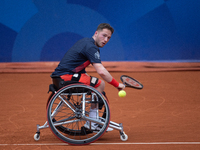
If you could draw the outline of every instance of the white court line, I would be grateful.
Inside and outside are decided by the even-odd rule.
[[[137,143],[92,143],[89,145],[200,145],[200,142],[139,142]],[[0,144],[0,146],[44,146],[59,145],[57,146],[62,145],[69,145],[66,143],[42,143],[40,144]]]

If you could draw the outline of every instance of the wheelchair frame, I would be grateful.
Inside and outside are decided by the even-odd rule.
[[[105,133],[108,127],[112,128],[119,131],[121,140],[125,142],[128,138],[124,131],[122,123],[116,123],[110,120],[110,111],[108,103],[103,94],[98,91],[94,88],[90,86],[83,84],[78,83],[76,84],[72,84],[65,86],[59,90],[55,91],[55,89],[50,88],[54,94],[51,98],[48,105],[47,110],[47,121],[41,127],[38,123],[37,127],[37,131],[35,135],[34,134],[34,138],[37,142],[40,138],[40,129],[50,128],[55,135],[57,137],[64,142],[73,145],[86,145],[96,141]],[[91,129],[87,129],[83,126],[83,122],[87,121],[91,122],[97,123],[103,127],[98,132]],[[89,108],[95,104],[97,117],[94,119],[88,116],[89,112]],[[104,104],[104,111],[99,109],[99,102],[100,98]],[[106,118],[100,117],[106,111]],[[76,125],[76,131],[73,126],[74,122]],[[68,115],[68,119],[64,117]],[[75,100],[76,97],[79,100]],[[84,134],[82,137],[82,131]],[[79,123],[80,125],[82,127],[79,127]],[[69,125],[72,124],[72,127]],[[63,116],[61,115],[63,112]],[[67,112],[72,111],[69,113]]]

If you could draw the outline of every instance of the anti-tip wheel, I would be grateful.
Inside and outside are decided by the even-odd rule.
[[[128,139],[128,134],[127,136],[124,132],[122,133],[124,134],[120,135],[120,139],[123,141],[127,141]]]
[[[40,139],[40,136],[37,132],[34,136],[34,140],[37,141]]]

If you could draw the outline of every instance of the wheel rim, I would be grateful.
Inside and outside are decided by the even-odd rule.
[[[96,140],[102,136],[105,132],[110,120],[109,107],[106,101],[100,92],[93,88],[85,85],[71,85],[61,89],[53,96],[51,101],[48,107],[47,120],[48,118],[49,125],[53,133],[61,140],[70,144],[76,144],[74,145],[84,144],[88,144],[95,141]],[[91,98],[91,93],[94,93],[104,100],[104,108],[107,109],[106,119],[105,123],[102,128],[99,132],[95,133],[83,127],[87,120],[81,116],[81,111],[83,107],[82,100],[83,97],[81,96],[70,94],[71,93],[83,93],[86,92],[86,99],[89,99]],[[91,102],[88,100],[86,104],[85,102],[85,116],[88,117],[89,111],[91,106]],[[54,117],[50,117],[58,105],[62,105],[60,109]],[[104,111],[103,109],[99,111],[99,115],[102,116]],[[60,99],[63,99],[67,101],[68,105],[67,105]],[[64,122],[71,122],[69,123],[60,125],[56,125]],[[74,111],[70,110],[73,109]],[[79,112],[80,114],[76,113]],[[64,104],[59,104],[62,103]]]

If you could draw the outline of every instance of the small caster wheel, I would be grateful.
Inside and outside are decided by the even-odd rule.
[[[34,136],[34,140],[37,141],[39,141],[40,137],[40,134],[38,133],[37,132]]]
[[[120,135],[120,139],[123,141],[127,141],[128,139],[128,134],[127,136],[124,132]]]

